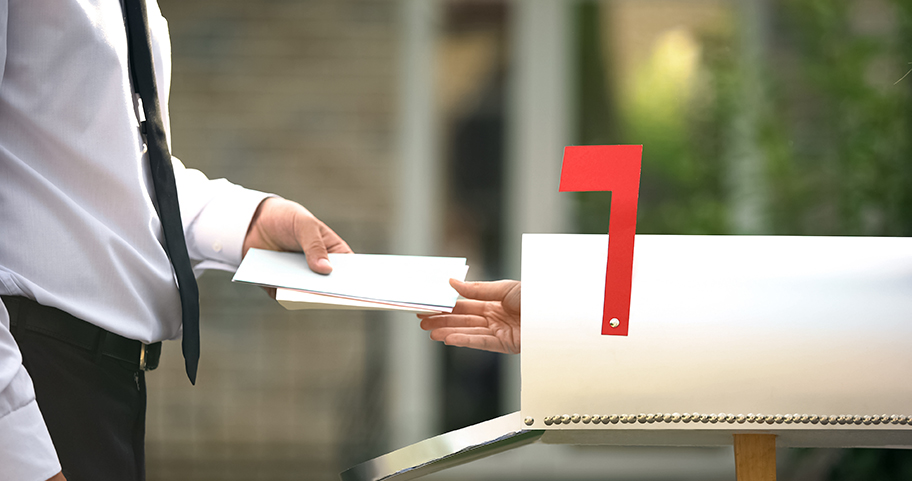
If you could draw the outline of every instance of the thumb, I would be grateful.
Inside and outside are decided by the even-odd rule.
[[[461,295],[466,298],[470,299],[486,301],[502,301],[510,290],[516,283],[516,281],[505,280],[490,282],[464,282],[454,279],[450,279],[450,285]]]
[[[311,218],[309,222],[299,223],[296,233],[297,240],[301,248],[305,254],[308,265],[312,271],[322,274],[328,274],[332,272],[332,267],[328,258],[328,253],[321,234],[318,220]]]

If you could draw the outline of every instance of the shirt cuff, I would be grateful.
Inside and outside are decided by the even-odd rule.
[[[56,452],[36,401],[33,397],[29,402],[0,418],[0,479],[31,481],[45,481],[61,471]],[[23,366],[7,389],[31,391],[31,380]]]
[[[244,188],[236,185],[231,186],[208,203],[194,223],[192,229],[193,244],[203,260],[194,267],[196,271],[215,269],[234,271],[241,262],[243,245],[252,218],[257,208],[262,201],[274,195]]]

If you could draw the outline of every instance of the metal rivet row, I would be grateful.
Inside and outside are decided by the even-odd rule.
[[[609,415],[587,414],[567,414],[547,416],[543,419],[545,425],[578,423],[589,424],[620,424],[683,423],[696,423],[713,424],[717,423],[738,424],[804,424],[839,425],[853,424],[858,425],[877,425],[881,424],[900,425],[907,425],[912,424],[912,416],[900,415],[835,415],[799,414],[757,414],[751,413],[745,414],[717,413],[712,414],[698,413],[640,413],[638,414],[613,414]]]

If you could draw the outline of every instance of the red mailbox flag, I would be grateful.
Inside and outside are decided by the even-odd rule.
[[[628,332],[637,205],[641,167],[642,145],[616,145],[612,146],[569,146],[565,148],[560,181],[560,192],[581,191],[612,191],[609,227],[609,239],[602,330],[602,335],[617,335],[626,336]]]

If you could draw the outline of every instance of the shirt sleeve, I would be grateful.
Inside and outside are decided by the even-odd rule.
[[[0,302],[0,479],[31,481],[44,481],[62,471],[51,439],[36,401],[33,384],[21,361],[21,356],[16,343],[9,329],[9,317],[5,306]]]
[[[21,355],[10,331],[9,316],[5,306],[0,301],[0,479],[12,479],[28,481],[45,481],[61,470],[57,455],[37,404],[32,382],[21,361]],[[0,0],[0,86],[4,77],[7,51],[8,0]]]
[[[241,261],[243,244],[250,222],[259,204],[272,194],[247,189],[223,179],[209,179],[199,170],[187,169],[177,158],[173,158],[173,163],[184,231],[190,256],[196,275],[200,275],[205,269],[235,270]]]

